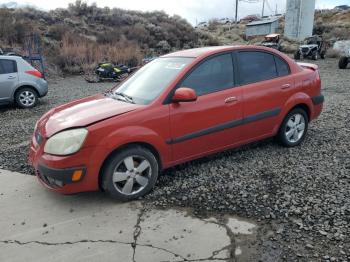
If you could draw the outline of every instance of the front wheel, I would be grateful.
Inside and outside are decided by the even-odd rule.
[[[299,49],[294,55],[294,59],[296,60],[300,60],[301,58],[301,53]]]
[[[277,137],[278,141],[285,147],[294,147],[299,145],[304,139],[306,135],[308,128],[308,115],[302,108],[297,108],[288,113],[288,114],[285,118],[279,130]]]
[[[339,68],[342,69],[346,69],[347,66],[349,61],[348,57],[341,57],[339,61]]]
[[[125,149],[117,153],[108,160],[106,165],[103,170],[102,175],[102,187],[112,198],[124,201],[133,200],[145,195],[152,190],[157,180],[159,169],[159,164],[154,154],[147,149],[139,146],[133,146]]]
[[[317,59],[318,61],[318,56],[319,56],[317,51],[314,51],[312,54],[312,59],[316,61]]]

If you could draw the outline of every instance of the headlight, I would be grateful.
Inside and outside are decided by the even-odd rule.
[[[63,155],[61,156],[73,154],[80,150],[80,149],[83,144],[88,133],[87,129],[83,128],[77,128],[79,129],[75,129],[64,131],[63,131],[49,138],[45,145],[44,150],[44,152],[49,154],[56,155]]]

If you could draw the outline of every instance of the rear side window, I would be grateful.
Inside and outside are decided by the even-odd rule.
[[[240,70],[240,79],[241,85],[272,79],[278,77],[278,74],[274,57],[272,54],[262,52],[248,51],[238,52],[238,59]]]
[[[5,74],[16,73],[17,71],[17,66],[15,61],[6,59],[0,59],[0,74]]]
[[[290,70],[289,66],[285,61],[280,58],[276,56],[275,55],[275,59],[278,75],[279,77],[286,76],[290,74]]]
[[[216,56],[207,60],[201,64],[190,73],[181,84],[182,87],[188,87],[194,89],[199,96],[223,90],[231,88],[234,86],[233,65],[232,58],[231,54],[225,54]]]

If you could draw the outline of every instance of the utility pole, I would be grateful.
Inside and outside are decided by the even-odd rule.
[[[237,26],[238,23],[238,4],[239,0],[236,0],[235,15],[235,22]]]
[[[265,2],[267,0],[263,0],[262,14],[262,18],[264,16]]]

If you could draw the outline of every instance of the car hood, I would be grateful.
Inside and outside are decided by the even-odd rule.
[[[84,127],[107,119],[116,116],[133,111],[144,106],[119,101],[101,94],[85,98],[71,102],[55,108],[46,113],[37,123],[37,128],[45,137],[49,137],[63,130],[76,127]]]

